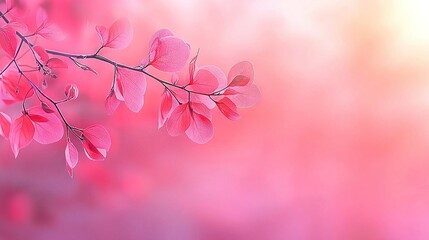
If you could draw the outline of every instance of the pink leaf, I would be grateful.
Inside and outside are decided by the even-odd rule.
[[[106,27],[99,25],[97,25],[95,29],[96,29],[97,32],[100,39],[100,41],[102,45],[102,46],[106,46],[105,45],[108,41],[108,39],[109,35]]]
[[[73,175],[73,167],[74,169],[78,162],[78,152],[76,148],[73,143],[69,142],[68,142],[66,146],[65,153],[66,162],[68,170],[69,173],[72,178]]]
[[[65,39],[66,37],[66,36],[63,32],[57,25],[51,24],[47,26],[40,30],[36,33],[46,39],[54,41],[61,41]]]
[[[108,96],[105,101],[105,108],[108,114],[110,115],[114,113],[116,111],[120,104],[120,102],[116,97],[116,93],[115,95],[114,91],[111,91],[111,92]]]
[[[43,47],[39,46],[34,46],[33,48],[36,54],[36,58],[43,64],[47,64],[46,63],[49,59],[48,53],[46,51]]]
[[[15,157],[15,159],[18,155],[20,150],[29,145],[33,139],[35,132],[35,128],[32,121],[30,119],[27,115],[22,115],[22,116],[14,121],[11,127],[9,138],[11,147]]]
[[[24,100],[25,97],[31,97],[34,93],[31,86],[25,78],[21,78],[19,74],[17,73],[11,72],[4,76],[3,77],[3,85],[12,98],[16,101],[20,101]]]
[[[188,129],[186,130],[186,134],[189,138],[190,139],[196,143],[200,144],[204,144],[208,142],[209,140],[213,138],[214,133],[213,126],[210,120],[206,117],[202,115],[195,112],[193,112],[192,117],[192,121]]]
[[[167,129],[168,133],[172,136],[177,136],[183,134],[189,127],[191,123],[191,114],[189,106],[189,104],[182,104],[175,108],[174,110],[167,121]]]
[[[47,113],[54,113],[54,111],[44,102],[42,102],[41,105],[42,109]]]
[[[193,82],[189,87],[190,90],[194,91],[208,94],[214,92],[221,85],[226,85],[226,77],[225,75],[218,67],[214,66],[204,66],[200,68],[199,68],[195,74]]]
[[[172,96],[170,92],[166,90],[165,89],[161,97],[161,101],[160,105],[158,121],[158,128],[160,128],[164,125],[172,110],[173,105],[173,101]]]
[[[199,103],[191,102],[191,108],[192,112],[198,113],[198,114],[202,115],[211,120],[212,116],[211,111],[205,104]]]
[[[42,144],[50,144],[58,141],[62,138],[64,134],[64,130],[62,121],[53,113],[46,113],[41,106],[37,106],[32,108],[28,109],[28,113],[30,118],[33,122],[35,127],[34,140]]]
[[[156,50],[151,48],[153,47],[156,47],[156,44],[159,39],[162,38],[170,36],[174,36],[174,34],[168,29],[161,29],[159,30],[153,34],[149,42],[149,46],[151,47],[150,51]]]
[[[64,40],[65,36],[65,35],[62,31],[57,25],[49,23],[48,20],[48,16],[46,12],[43,8],[39,8],[38,12],[36,16],[36,22],[37,28],[35,32],[35,34],[37,34],[49,40],[60,41]]]
[[[35,122],[42,123],[50,121],[46,118],[42,116],[38,115],[36,115],[28,114],[28,116],[33,122],[33,123]]]
[[[68,67],[68,66],[65,62],[58,58],[53,58],[49,59],[46,63],[47,66],[52,69],[59,68],[63,68],[67,69]]]
[[[260,97],[260,92],[256,85],[253,84],[248,86],[242,87],[236,87],[232,89],[238,93],[236,94],[227,96],[229,97],[232,102],[234,102],[238,108],[248,108],[253,106],[259,101]]]
[[[16,48],[17,50],[18,42],[17,37],[15,29],[8,25],[7,25],[3,27],[0,27],[0,46],[7,55],[11,58],[15,57]]]
[[[36,24],[38,27],[42,27],[43,26],[47,23],[48,19],[48,16],[46,10],[42,8],[39,8],[36,16]]]
[[[240,119],[240,115],[237,112],[237,107],[229,98],[225,97],[226,98],[222,98],[219,102],[218,100],[217,105],[220,111],[229,119],[235,121]]]
[[[151,38],[150,43],[149,59],[143,60],[142,65],[145,66],[149,64],[161,71],[170,72],[177,72],[185,66],[186,62],[189,57],[190,51],[190,46],[182,40],[176,37],[174,37],[172,32],[166,29],[163,29],[156,32]]]
[[[27,32],[28,30],[28,26],[21,22],[10,22],[8,25],[13,28],[16,30],[14,31],[18,31],[22,34]]]
[[[216,104],[209,96],[205,95],[195,94],[191,94],[191,102],[204,104],[206,106],[210,109],[214,109],[212,108],[216,107]]]
[[[246,86],[252,84],[254,79],[254,71],[252,63],[245,61],[238,63],[231,68],[228,75],[228,80],[229,86],[233,87],[236,86]]]
[[[98,31],[101,38],[104,42],[103,46],[118,49],[125,49],[131,42],[133,35],[133,29],[131,24],[129,20],[125,18],[123,18],[118,20],[114,23],[112,25],[109,29],[108,32],[108,37],[106,41],[105,37],[106,33],[104,33],[102,28],[96,30]]]
[[[83,130],[84,140],[83,138],[82,142],[85,152],[90,159],[95,160],[104,160],[111,146],[111,139],[109,134],[103,126],[99,125],[94,125]]]
[[[89,141],[87,139],[83,139],[82,142],[84,149],[85,152],[88,158],[92,160],[96,160],[101,161],[105,159],[107,155],[107,151],[104,149],[100,149],[98,148],[93,144]]]
[[[11,125],[11,119],[7,114],[0,112],[0,135],[6,138],[9,138],[9,136]]]
[[[144,96],[146,89],[146,85],[147,85],[145,76],[141,73],[134,71],[120,68],[117,72],[117,80],[119,87],[121,89],[121,94],[123,97],[126,105],[131,111],[136,112],[140,111],[144,104]]]

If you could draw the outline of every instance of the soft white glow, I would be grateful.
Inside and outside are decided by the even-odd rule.
[[[404,40],[411,44],[429,44],[429,0],[395,0],[393,3],[393,19],[392,23],[394,28],[399,30],[399,32]]]

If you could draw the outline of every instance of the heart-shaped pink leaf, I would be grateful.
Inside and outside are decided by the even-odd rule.
[[[60,41],[64,40],[65,36],[65,35],[61,29],[56,25],[48,22],[48,17],[47,13],[43,8],[39,8],[39,9],[36,16],[36,20],[37,30],[36,28],[35,34],[36,34],[45,38],[46,39],[56,41]]]
[[[97,161],[101,161],[105,159],[107,155],[107,151],[104,149],[98,148],[88,140],[87,139],[83,139],[82,142],[84,149],[84,150],[86,154],[89,159]]]
[[[194,142],[200,144],[204,144],[208,142],[209,140],[213,138],[214,133],[213,126],[210,120],[206,117],[202,115],[195,112],[193,112],[192,116],[192,120],[190,125],[188,129],[186,131],[186,135]]]
[[[172,136],[177,136],[183,134],[189,127],[191,123],[191,114],[189,106],[189,104],[182,104],[175,108],[174,110],[167,121],[167,129],[168,133]]]
[[[213,92],[217,89],[218,89],[220,85],[226,85],[226,77],[225,75],[218,67],[214,66],[203,66],[198,69],[194,76],[192,84],[189,85],[189,89],[196,92],[204,93],[209,94]]]
[[[168,29],[161,29],[159,30],[153,34],[149,42],[149,46],[151,47],[151,52],[155,50],[157,41],[159,41],[159,39],[170,36],[174,36],[174,34]]]
[[[117,70],[117,79],[116,79],[122,94],[126,105],[131,111],[136,112],[140,111],[144,104],[144,95],[146,91],[146,86],[147,84],[145,76],[141,73],[127,69],[121,69],[123,68]]]
[[[6,138],[9,138],[9,136],[11,125],[11,119],[7,114],[0,112],[0,135]]]
[[[113,90],[108,96],[105,101],[105,106],[106,112],[110,115],[111,115],[116,111],[120,104],[120,102],[117,98]]]
[[[15,29],[8,25],[5,26],[1,27],[0,28],[0,46],[3,51],[11,58],[13,58],[17,49],[18,43],[17,37]]]
[[[161,29],[154,34],[151,38],[149,45],[149,58],[147,57],[143,60],[141,64],[142,66],[151,65],[159,70],[166,72],[177,72],[185,66],[186,62],[189,57],[190,51],[190,46],[182,40],[174,36],[170,30],[166,29]]]
[[[32,121],[30,119],[27,115],[22,115],[22,116],[15,120],[12,125],[10,130],[9,139],[12,150],[16,159],[17,155],[18,156],[20,150],[29,145],[33,139],[35,132],[35,128]]]
[[[53,113],[47,113],[41,106],[37,106],[32,108],[28,109],[28,113],[31,120],[32,120],[35,127],[34,140],[42,144],[50,144],[58,141],[62,138],[64,134],[64,130],[62,121]]]
[[[251,63],[247,61],[242,61],[244,62],[240,62],[233,66],[229,72],[228,77],[228,82],[229,86],[233,87],[236,86],[246,86],[252,84],[254,80],[254,71],[252,63]]]
[[[237,94],[231,95],[227,96],[231,101],[235,103],[238,108],[248,108],[253,106],[259,101],[260,97],[260,92],[256,85],[253,84],[248,86],[242,87],[236,87],[232,89],[237,92]]]
[[[18,73],[12,72],[10,72],[4,76],[3,77],[3,85],[11,97],[16,101],[23,101],[25,97],[31,97],[34,93],[31,86],[26,79],[23,79]]]
[[[111,27],[107,30],[106,28],[101,26],[97,26],[96,29],[99,35],[102,42],[102,46],[121,50],[126,48],[131,42],[133,35],[133,29],[131,24],[129,20],[125,18],[121,18],[114,22]]]
[[[103,126],[99,125],[93,125],[83,130],[83,138],[82,142],[85,152],[90,159],[95,160],[104,160],[111,146],[111,139],[109,134],[107,130]]]
[[[199,103],[191,102],[191,106],[192,112],[194,112],[204,116],[210,120],[212,119],[212,115],[211,111],[205,104]]]
[[[217,105],[220,111],[229,119],[235,121],[240,119],[240,116],[237,111],[237,107],[229,98],[225,97],[226,98],[222,98],[219,102],[218,100]]]
[[[107,28],[104,26],[98,25],[95,27],[97,34],[98,32],[98,35],[100,39],[101,45],[104,46],[105,46],[105,45],[108,41],[109,34]]]

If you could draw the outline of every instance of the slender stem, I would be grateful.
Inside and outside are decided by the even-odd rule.
[[[211,100],[215,102],[212,96],[218,96],[226,88],[210,93],[205,93],[187,89],[188,85],[182,86],[161,79],[145,71],[146,65],[145,67],[139,66],[129,66],[115,61],[98,54],[103,49],[103,45],[93,54],[75,54],[63,52],[47,49],[46,52],[53,55],[65,57],[71,59],[76,63],[76,59],[95,59],[109,64],[114,66],[114,76],[112,84],[112,90],[114,90],[114,86],[116,79],[116,75],[119,68],[127,69],[133,71],[139,72],[155,80],[164,86],[165,89],[170,92],[179,104],[183,104],[179,100],[174,92],[169,87],[177,88],[186,91],[188,94],[188,102],[191,98],[191,94],[195,94],[208,96]],[[25,36],[16,30],[16,34],[21,40],[20,44],[13,60],[7,64],[7,65],[0,73],[1,76],[9,67],[13,62],[22,76],[24,76],[32,87],[34,89],[47,100],[53,104],[65,124],[76,136],[80,138],[75,131],[81,131],[81,130],[70,125],[65,118],[58,105],[66,101],[55,101],[50,98],[25,75],[25,71],[22,70],[16,60],[24,42],[32,53],[36,62],[40,69],[46,73],[45,65],[38,60],[37,55],[34,49],[34,44],[30,42],[27,38],[36,35],[34,34]],[[9,23],[9,21],[4,14],[0,12],[0,18],[2,18],[5,23]]]

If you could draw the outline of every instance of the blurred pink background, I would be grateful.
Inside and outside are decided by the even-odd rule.
[[[78,53],[91,53],[97,49],[98,39],[94,30],[94,24],[109,25],[118,18],[126,16],[133,22],[135,35],[131,46],[124,51],[106,50],[102,54],[131,65],[137,64],[146,53],[150,35],[160,28],[168,28],[191,44],[193,53],[201,48],[199,64],[215,64],[227,72],[237,61],[248,60],[254,63],[257,84],[262,92],[262,100],[253,108],[240,111],[242,118],[238,123],[227,120],[217,110],[214,118],[215,138],[206,145],[196,145],[184,137],[169,137],[165,129],[157,130],[157,112],[162,88],[153,82],[149,83],[144,110],[135,115],[122,106],[113,117],[106,116],[103,102],[110,86],[112,71],[110,66],[91,61],[86,62],[99,71],[99,77],[73,67],[49,89],[51,95],[60,96],[65,83],[74,82],[80,87],[81,95],[77,101],[66,106],[65,113],[72,123],[83,126],[98,123],[105,124],[112,136],[113,146],[107,161],[94,163],[82,156],[71,180],[65,168],[64,152],[65,140],[53,145],[43,146],[35,143],[21,152],[15,161],[7,141],[0,139],[0,240],[38,239],[142,239],[146,240],[189,239],[256,239],[272,240],[331,239],[365,240],[380,239],[429,239],[429,30],[429,3],[425,0],[346,0],[264,0],[212,1],[190,0],[124,0],[92,1],[76,0],[48,1],[30,1],[30,5],[42,4],[69,35],[62,43],[44,42],[51,48]],[[11,114],[19,112],[19,105],[0,109]]]

